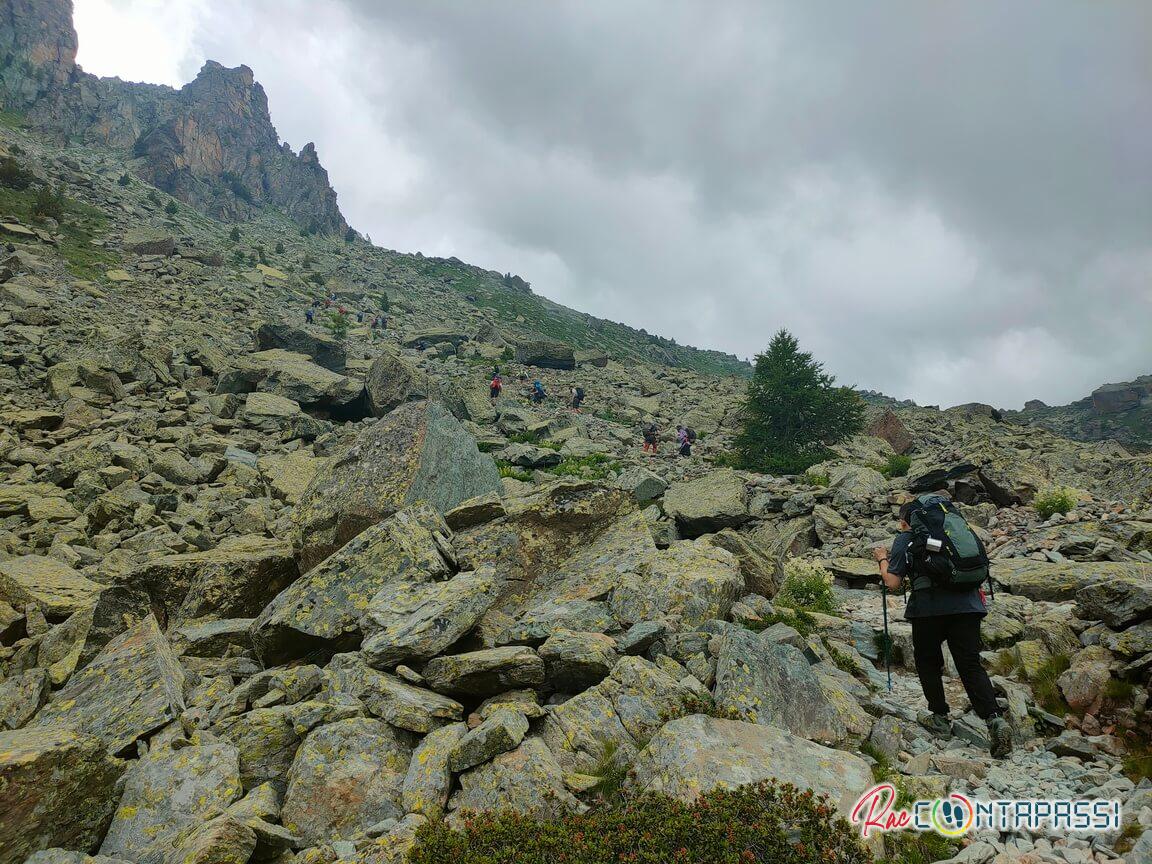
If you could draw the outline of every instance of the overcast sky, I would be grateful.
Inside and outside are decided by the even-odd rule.
[[[268,93],[273,122],[294,149],[314,140],[349,221],[383,247],[449,257],[524,276],[539,293],[572,307],[702,346],[752,357],[780,326],[789,328],[841,381],[930,404],[985,401],[1011,408],[1034,396],[1055,404],[1081,397],[1098,385],[1152,372],[1152,3],[1070,0],[840,0],[717,0],[454,0],[75,0],[81,63],[89,72],[181,86],[209,59],[251,66]]]

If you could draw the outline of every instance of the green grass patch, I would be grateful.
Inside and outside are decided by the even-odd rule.
[[[830,484],[830,479],[829,474],[809,471],[802,476],[802,482],[808,485],[827,488]]]
[[[624,415],[617,413],[609,409],[605,409],[594,412],[592,416],[607,422],[625,426],[630,425],[633,421]]]
[[[117,255],[105,249],[92,245],[93,238],[104,233],[108,222],[103,213],[94,207],[64,196],[60,200],[61,210],[59,224],[60,241],[57,251],[66,262],[70,272],[80,280],[101,281],[106,271],[122,266],[122,261]],[[20,190],[0,187],[0,217],[14,217],[24,224],[34,226],[37,222],[35,215],[39,191],[32,188]]]
[[[500,477],[505,478],[505,477],[527,482],[532,482],[532,474],[528,471],[501,460],[497,460],[496,463]]]
[[[1040,518],[1045,520],[1057,513],[1064,514],[1070,512],[1077,504],[1077,495],[1074,489],[1064,486],[1057,486],[1042,491],[1036,495],[1033,501],[1033,506]]]
[[[1059,716],[1069,713],[1070,709],[1063,697],[1057,682],[1060,675],[1069,668],[1071,660],[1066,654],[1057,654],[1047,659],[1030,679],[1030,683],[1037,702],[1044,710]]]
[[[603,480],[613,476],[621,470],[622,465],[605,454],[595,453],[582,457],[568,457],[557,465],[546,469],[551,474],[562,477],[576,477],[592,480]]]
[[[784,606],[777,606],[774,613],[765,617],[758,622],[750,622],[745,625],[748,629],[761,632],[778,623],[782,623],[790,626],[806,638],[816,632],[817,626],[817,621],[812,615],[801,609],[795,609]]]
[[[792,609],[830,614],[836,612],[836,603],[832,588],[832,577],[829,571],[816,563],[797,558],[789,558],[784,565],[784,579],[775,599],[779,603]]]
[[[1019,666],[1019,662],[1017,657],[1011,649],[1003,649],[998,652],[993,660],[990,664],[990,669],[993,673],[1006,677],[1010,676]]]
[[[911,466],[912,461],[910,456],[903,455],[891,454],[884,463],[872,464],[869,466],[881,473],[884,477],[889,479],[907,476]]]

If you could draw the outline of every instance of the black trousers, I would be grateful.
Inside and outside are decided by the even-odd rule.
[[[979,655],[982,648],[980,625],[983,616],[977,613],[963,613],[910,619],[916,669],[930,711],[944,715],[949,711],[942,680],[944,661],[941,645],[946,641],[973,709],[979,717],[986,719],[1000,710],[988,675],[983,666]]]

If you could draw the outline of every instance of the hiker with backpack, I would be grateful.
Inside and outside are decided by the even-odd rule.
[[[572,387],[571,396],[572,394],[571,407],[573,412],[579,414],[580,412],[581,406],[585,398],[585,392],[583,388],[579,386]]]
[[[944,664],[941,646],[946,642],[974,711],[987,724],[992,756],[1002,759],[1012,751],[1011,729],[1001,712],[989,677],[981,662],[981,623],[987,611],[981,585],[990,578],[989,561],[983,544],[948,498],[928,493],[902,505],[899,512],[900,531],[889,550],[879,547],[874,550],[884,590],[897,590],[906,584],[910,591],[904,615],[911,625],[915,666],[930,712],[919,717],[922,726],[940,737],[948,737],[953,732],[942,679]]]
[[[655,422],[650,422],[643,430],[642,434],[643,438],[643,452],[647,453],[656,454],[657,452],[659,430]]]
[[[532,382],[531,396],[531,400],[534,404],[538,404],[544,401],[547,396],[544,386],[540,380],[537,379]]]
[[[502,378],[500,375],[498,370],[496,370],[490,383],[490,401],[495,402],[501,394],[502,390]]]
[[[692,428],[678,425],[677,430],[678,454],[683,457],[690,457],[692,454],[691,448],[696,440],[696,433]]]

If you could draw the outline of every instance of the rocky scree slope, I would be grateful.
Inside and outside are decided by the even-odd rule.
[[[1089,396],[1065,406],[1048,406],[1038,400],[1029,401],[1022,412],[1006,412],[1006,416],[1023,421],[1078,440],[1115,440],[1133,449],[1145,452],[1152,450],[1152,375],[1146,375],[1129,382],[1102,385]]]
[[[878,776],[892,776],[914,794],[1120,798],[1125,803],[1125,831],[1096,839],[1038,834],[976,837],[959,861],[1141,861],[1152,844],[1152,790],[1138,776],[1152,662],[1152,462],[1113,443],[1083,443],[1001,421],[976,408],[875,410],[868,429],[804,477],[769,477],[723,466],[740,414],[742,380],[547,345],[523,322],[479,308],[419,272],[423,259],[302,236],[287,219],[266,213],[229,240],[230,230],[129,177],[114,154],[51,146],[10,128],[0,136],[3,153],[69,196],[61,221],[26,219],[20,194],[4,191],[0,291],[0,862],[148,861],[400,862],[424,821],[502,807],[545,816],[598,805],[600,778],[625,771],[628,784],[687,798],[713,786],[776,777],[824,792],[843,808]],[[892,537],[895,511],[919,479],[964,463],[974,469],[939,481],[985,538],[995,560],[997,598],[983,630],[1019,748],[1005,763],[988,759],[982,724],[962,714],[953,739],[931,740],[914,722],[920,699],[899,598],[893,598],[894,688],[889,692],[880,665],[881,603],[867,551]],[[790,610],[779,591],[799,561],[822,567],[834,578],[835,614]],[[702,437],[691,459],[639,453],[639,428],[645,420],[692,425]],[[368,315],[341,340],[302,317],[317,292]],[[1079,503],[1070,513],[1040,521],[1028,502],[1053,483],[1076,487]],[[535,406],[522,395],[518,372],[543,380],[553,397]],[[495,406],[485,386],[496,362],[509,385]],[[583,414],[569,412],[563,398],[577,384],[589,393]],[[383,333],[366,325],[388,297],[390,322]],[[895,454],[911,457],[908,477],[887,478]],[[955,679],[948,681],[955,709],[967,705]]]

